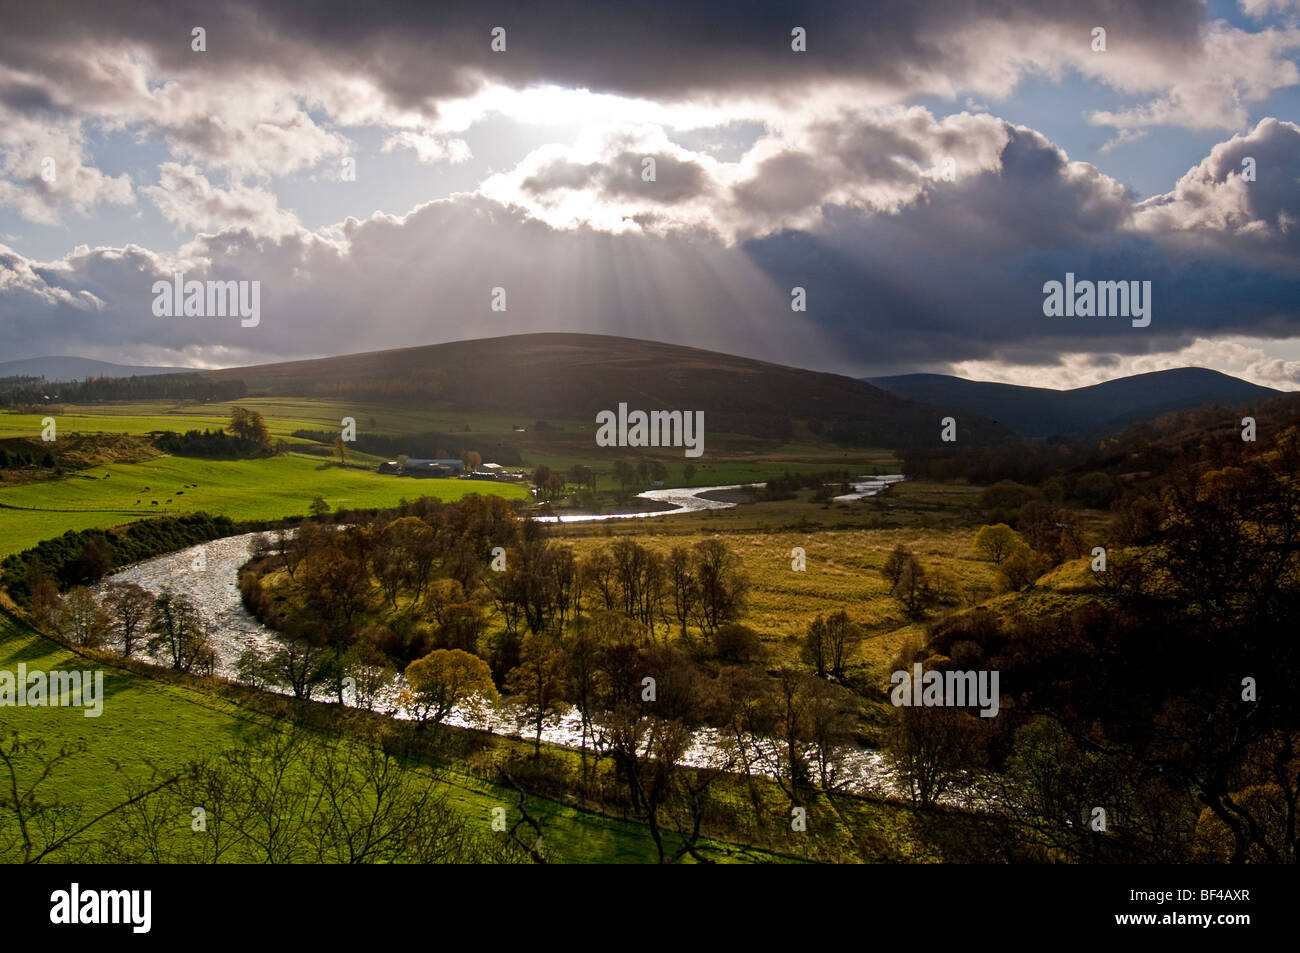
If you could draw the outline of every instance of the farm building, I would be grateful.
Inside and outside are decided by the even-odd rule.
[[[409,457],[403,461],[391,460],[379,465],[377,473],[422,477],[449,477],[463,474],[465,469],[463,462],[458,459],[428,458],[417,458]]]
[[[445,461],[429,459],[408,458],[402,466],[400,474],[415,477],[448,477],[454,475],[455,471],[450,467],[444,465]],[[455,462],[460,465],[460,460]],[[463,470],[463,465],[459,468]]]

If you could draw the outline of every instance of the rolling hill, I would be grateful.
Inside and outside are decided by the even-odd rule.
[[[527,422],[539,419],[595,420],[595,414],[626,401],[630,409],[703,410],[708,430],[788,441],[796,423],[808,424],[840,443],[888,447],[938,440],[941,415],[936,410],[855,379],[677,345],[591,334],[544,333],[519,335],[205,372],[207,378],[245,381],[250,396],[377,395],[386,384],[411,384],[399,397],[481,413],[512,414]],[[1012,437],[1008,428],[972,416],[963,422],[965,439],[998,441]]]
[[[1153,418],[1162,414],[1216,403],[1234,407],[1277,397],[1284,393],[1204,368],[1180,368],[1137,375],[1070,390],[1061,390],[977,381],[939,374],[915,374],[872,378],[868,381],[897,396],[933,405],[953,414],[977,414],[994,420],[1027,437],[1044,437],[1080,433],[1117,431],[1136,421]]]
[[[0,362],[0,378],[13,377],[42,377],[51,382],[57,381],[62,382],[86,379],[92,377],[111,377],[116,378],[188,372],[193,369],[179,367],[123,365],[85,358],[65,356],[52,356]]]

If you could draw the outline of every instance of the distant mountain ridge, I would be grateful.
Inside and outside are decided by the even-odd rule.
[[[949,375],[911,374],[864,379],[900,397],[930,404],[955,413],[976,414],[996,421],[1027,437],[1044,437],[1117,430],[1135,422],[1171,412],[1216,403],[1233,406],[1274,398],[1286,393],[1205,368],[1181,368],[1141,374],[1074,389],[1062,390],[969,380]]]
[[[91,359],[67,356],[49,356],[0,362],[0,378],[11,377],[42,377],[51,382],[83,381],[90,377],[125,377],[192,372],[194,368],[178,367],[123,365]]]

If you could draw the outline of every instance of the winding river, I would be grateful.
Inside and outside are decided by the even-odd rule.
[[[278,634],[255,619],[243,606],[237,586],[238,569],[248,560],[260,532],[223,538],[130,566],[102,580],[95,588],[102,593],[103,586],[115,581],[130,581],[155,594],[167,589],[192,600],[209,625],[217,657],[216,672],[222,676],[234,680],[240,655],[251,648],[268,658],[279,646]],[[855,748],[843,751],[836,772],[846,790],[895,797],[902,795],[883,756],[875,751]],[[671,503],[680,508],[667,511],[550,518],[565,522],[654,516],[730,507],[736,504],[705,499],[700,494],[736,486],[646,491],[642,497]],[[446,720],[447,724],[484,730],[508,736],[531,738],[534,730],[521,719],[518,707],[507,702],[479,713],[456,709]],[[581,719],[575,708],[548,719],[543,726],[542,741],[576,749],[581,744]],[[705,728],[698,731],[684,763],[697,766],[721,765],[727,757],[717,730]],[[394,701],[405,681],[399,676],[385,696],[390,701],[383,707],[399,718],[410,717]],[[881,485],[857,491],[868,497],[896,480],[877,477],[863,479]],[[765,774],[761,763],[751,769]]]
[[[643,511],[608,514],[579,514],[531,517],[540,522],[576,523],[652,517],[730,508],[737,503],[709,499],[705,494],[722,491],[764,486],[763,482],[702,487],[653,489],[638,493],[637,497],[660,505],[665,508]],[[877,495],[891,485],[905,479],[901,473],[888,475],[862,476],[850,484],[853,492],[835,497],[835,501],[850,502]]]

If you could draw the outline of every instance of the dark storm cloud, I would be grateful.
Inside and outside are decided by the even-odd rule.
[[[1142,354],[1179,348],[1199,337],[1226,334],[1289,337],[1300,335],[1300,267],[1278,268],[1270,255],[1209,258],[1185,248],[1165,229],[1136,232],[1127,228],[1133,215],[1124,193],[1088,165],[1066,163],[1057,149],[1037,135],[1020,128],[1004,148],[1000,173],[983,173],[892,216],[865,217],[837,209],[817,233],[789,232],[745,244],[747,253],[779,287],[806,287],[809,316],[850,361],[907,365],[997,359],[1025,363],[1053,363],[1067,354],[1087,351]],[[1137,329],[1120,317],[1048,317],[1043,314],[1044,282],[1063,279],[1068,271],[1079,279],[1152,281],[1151,326]],[[1293,187],[1281,200],[1293,210],[1298,197]],[[1227,239],[1202,227],[1208,238]],[[1279,233],[1274,244],[1293,240]]]
[[[852,79],[906,91],[922,76],[951,77],[958,83],[988,72],[990,51],[980,40],[983,25],[1014,27],[1027,43],[1041,29],[1054,44],[1064,35],[1085,49],[1091,27],[1104,22],[1151,59],[1173,62],[1196,48],[1205,10],[1197,0],[1114,0],[1069,5],[1031,0],[927,0],[904,3],[757,4],[750,2],[624,4],[568,1],[458,4],[233,2],[214,5],[207,0],[125,5],[57,0],[12,7],[0,38],[0,63],[58,81],[92,107],[98,96],[113,96],[86,47],[125,44],[145,49],[164,72],[184,76],[247,74],[290,77],[322,71],[365,74],[381,86],[393,106],[428,111],[435,99],[469,93],[483,76],[513,85],[551,83],[654,97],[758,88],[775,90],[821,80]],[[207,54],[190,52],[190,30],[197,25],[207,29]],[[808,30],[808,54],[791,54],[791,28]],[[507,30],[507,52],[489,50],[490,30],[498,25]],[[1051,48],[1032,51],[1051,57]]]

